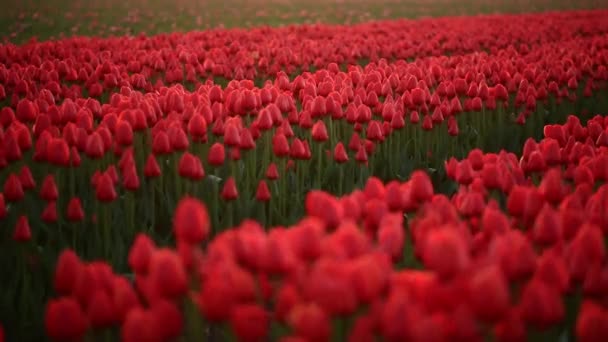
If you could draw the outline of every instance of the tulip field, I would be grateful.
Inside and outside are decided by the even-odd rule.
[[[405,0],[280,1],[108,0],[39,2],[28,0],[0,13],[0,300],[0,341],[174,342],[201,341],[350,341],[479,342],[559,341],[608,342],[608,4],[601,1]]]

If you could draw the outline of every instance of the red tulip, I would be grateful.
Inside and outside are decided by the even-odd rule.
[[[76,254],[71,250],[64,250],[59,256],[56,265],[54,277],[54,288],[57,293],[64,295],[68,295],[72,294],[75,288],[76,282],[83,268],[82,262]]]
[[[73,197],[75,198],[70,199],[67,209],[67,214],[66,216],[69,222],[79,222],[83,220],[85,215],[82,206],[80,199],[77,197]]]
[[[27,216],[23,215],[18,218],[13,235],[13,240],[17,242],[26,242],[30,241],[32,236]]]
[[[57,221],[58,219],[58,215],[57,211],[56,202],[55,201],[51,201],[47,203],[47,204],[41,215],[41,219],[46,223],[53,223]]]
[[[169,137],[164,131],[160,131],[155,134],[153,140],[152,144],[152,148],[153,154],[158,155],[168,154],[172,152],[173,149],[170,142]]]
[[[149,271],[149,279],[156,293],[167,298],[173,298],[185,295],[188,289],[187,277],[184,266],[179,257],[176,253],[168,249],[161,249],[154,252],[151,257]]]
[[[104,202],[106,203],[114,201],[118,197],[114,187],[114,183],[111,176],[108,172],[103,172],[99,177],[97,181],[96,188],[96,197],[100,202]]]
[[[510,300],[508,284],[506,279],[500,268],[496,266],[489,266],[476,272],[469,282],[469,302],[474,313],[482,320],[488,322],[495,322],[503,318],[507,313],[509,308]]]
[[[233,308],[230,319],[230,324],[236,336],[243,341],[263,341],[268,334],[270,316],[265,309],[257,305],[251,304],[242,304]]]
[[[133,130],[130,123],[125,120],[119,120],[116,125],[115,132],[115,139],[119,144],[124,146],[128,146],[132,145],[133,141]]]
[[[10,202],[17,202],[23,199],[25,195],[21,182],[18,176],[12,173],[11,173],[7,179],[4,184],[3,194],[6,200]]]
[[[87,320],[78,303],[72,297],[59,298],[61,299],[52,300],[47,304],[44,321],[46,333],[50,338],[58,340],[81,340],[84,336],[88,327]]]
[[[92,134],[88,136],[85,149],[85,152],[88,157],[94,159],[98,159],[102,157],[105,153],[105,149],[104,144],[101,137],[97,132],[93,132]]]
[[[308,304],[303,304],[295,306],[288,315],[288,320],[289,324],[297,335],[312,341],[327,341],[329,338],[331,330],[330,320],[326,312],[317,305],[313,303]]]
[[[147,311],[142,308],[137,307],[127,313],[123,324],[121,328],[121,340],[125,342],[137,342],[141,341],[160,342],[162,341],[162,337],[159,333],[160,327],[159,321],[155,315],[151,311]]]
[[[205,174],[200,159],[196,156],[188,152],[185,152],[180,159],[178,166],[178,172],[181,177],[187,178],[193,180],[199,180],[203,178]]]
[[[208,157],[209,164],[213,166],[220,166],[224,164],[225,158],[225,154],[224,145],[220,143],[214,143],[209,150]]]
[[[156,322],[160,323],[157,328],[159,336],[163,341],[174,339],[178,337],[182,334],[184,323],[184,319],[176,304],[168,300],[160,299],[152,304],[150,310],[155,319]]]
[[[116,321],[117,323],[116,311],[109,295],[105,290],[96,290],[94,293],[87,308],[87,314],[90,323],[93,328],[102,329],[112,326]]]
[[[434,192],[432,183],[429,177],[425,172],[419,170],[413,172],[410,178],[411,190],[411,195],[415,201],[427,201],[431,199]]]
[[[278,157],[285,157],[289,155],[289,144],[285,135],[281,133],[278,132],[273,136],[272,141],[273,153]]]
[[[178,240],[194,245],[202,242],[207,237],[210,231],[209,215],[205,206],[205,205],[198,200],[190,197],[186,197],[181,199],[176,208],[173,220],[173,229]]]
[[[522,316],[526,322],[539,329],[545,329],[553,325],[561,322],[565,317],[565,309],[560,295],[554,288],[540,281],[533,281],[526,285],[521,296],[520,303],[522,312]]]
[[[587,300],[582,303],[580,311],[577,318],[575,330],[577,341],[586,342],[598,342],[605,341],[608,337],[608,313],[606,309],[591,300]]]
[[[267,184],[265,180],[260,180],[256,192],[256,200],[262,202],[268,202],[271,198],[271,194]]]
[[[23,189],[25,191],[33,189],[36,187],[36,184],[32,174],[29,168],[30,167],[25,166],[21,168],[19,175],[19,179]]]
[[[468,248],[464,240],[454,227],[448,226],[444,228],[439,228],[430,232],[425,241],[423,258],[426,265],[431,269],[435,271],[443,278],[450,278],[454,276],[468,268],[471,262]]]
[[[226,181],[223,187],[221,192],[221,196],[223,200],[228,201],[236,200],[238,197],[238,192],[235,181],[233,177],[229,177]]]
[[[135,167],[134,165],[130,167],[129,167],[124,171],[123,176],[123,186],[126,190],[131,191],[136,191],[139,189],[140,185],[140,181]]]
[[[150,178],[155,178],[160,176],[161,175],[161,171],[160,167],[157,162],[155,157],[154,154],[150,154],[147,159],[144,168],[144,173],[145,177]]]
[[[279,178],[279,175],[277,167],[275,163],[271,163],[268,167],[267,171],[266,172],[266,178],[270,180],[275,180]]]
[[[312,139],[318,142],[323,142],[328,140],[329,138],[325,124],[323,121],[319,120],[313,125],[312,130]]]

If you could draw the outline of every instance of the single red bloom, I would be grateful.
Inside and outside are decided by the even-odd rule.
[[[69,295],[73,293],[77,281],[83,269],[83,265],[80,259],[73,250],[63,250],[59,257],[56,264],[54,278],[54,288],[57,293],[64,295]]]
[[[230,324],[238,339],[244,341],[264,341],[268,333],[270,318],[269,313],[263,308],[254,304],[242,304],[233,308],[230,318]]]
[[[32,174],[28,166],[23,166],[20,171],[19,175],[19,179],[23,188],[25,191],[33,189],[36,187],[36,184]]]
[[[125,120],[119,120],[116,125],[115,131],[114,135],[117,142],[121,145],[125,146],[129,146],[133,144],[133,130],[130,123]]]
[[[509,289],[507,280],[502,271],[498,266],[490,266],[475,272],[469,283],[469,304],[475,315],[485,322],[495,322],[503,318],[508,312],[510,301]]]
[[[196,199],[191,197],[184,197],[178,204],[174,214],[173,223],[173,229],[178,240],[194,245],[203,241],[209,234],[211,229],[209,219],[209,215],[207,209],[203,203]]]
[[[467,269],[471,263],[471,259],[467,244],[455,227],[447,226],[446,227],[438,228],[429,232],[424,244],[423,255],[424,263],[431,269],[437,272],[440,277],[445,278],[450,278]]]
[[[19,242],[26,242],[31,240],[32,235],[27,216],[23,215],[18,218],[13,235],[13,240]]]
[[[289,325],[293,328],[296,334],[311,341],[327,341],[329,338],[331,330],[331,323],[328,314],[320,307],[316,304],[312,303],[296,305],[290,312],[288,316]]]
[[[162,325],[162,321],[159,321],[155,315],[151,312],[138,307],[133,309],[127,313],[121,328],[121,339],[125,342],[138,342],[142,341],[153,342],[159,342],[163,341],[162,337],[159,333],[160,326]]]
[[[105,203],[114,201],[117,197],[117,195],[111,175],[107,172],[103,172],[98,178],[96,184],[96,198],[101,202]]]
[[[260,180],[256,192],[256,200],[262,202],[268,202],[271,198],[271,194],[267,184],[265,180]]]
[[[151,258],[149,272],[149,280],[159,295],[169,298],[179,297],[185,295],[188,289],[187,276],[184,266],[180,258],[174,251],[167,249],[161,249],[154,252]]]
[[[4,184],[3,193],[6,200],[10,202],[17,202],[23,199],[25,195],[24,190],[18,176],[12,173],[11,173],[7,179]]]
[[[597,303],[591,300],[587,300],[582,303],[578,316],[575,329],[576,333],[577,341],[584,342],[602,342],[608,340],[608,311]]]
[[[111,326],[118,322],[118,318],[116,314],[116,310],[112,301],[108,293],[104,289],[100,289],[94,292],[87,308],[87,313],[90,323],[93,328],[103,329]]]
[[[46,333],[50,338],[58,340],[81,340],[84,336],[88,328],[87,320],[85,315],[82,311],[78,302],[70,296],[58,299],[53,299],[47,304],[44,321]]]
[[[150,178],[155,178],[160,176],[161,174],[161,170],[159,165],[156,159],[154,154],[150,154],[147,159],[144,168],[144,173],[145,177]]]
[[[329,138],[327,130],[325,124],[322,120],[319,120],[313,125],[312,130],[312,139],[318,142],[323,142],[328,140]]]
[[[224,145],[220,143],[214,143],[210,148],[208,154],[208,161],[210,165],[215,166],[220,166],[224,164],[225,158],[225,152]]]
[[[267,171],[266,172],[266,178],[268,178],[270,180],[275,180],[279,178],[278,168],[277,167],[275,163],[271,163],[268,167]]]
[[[153,303],[150,309],[156,321],[160,323],[157,328],[162,341],[175,339],[182,333],[184,321],[182,314],[175,303],[161,298]]]
[[[238,192],[235,181],[233,177],[229,177],[226,181],[223,187],[221,192],[221,196],[223,200],[228,201],[236,200],[238,197]]]
[[[76,197],[70,199],[67,209],[67,217],[68,221],[73,222],[79,222],[83,220],[85,215],[82,206],[80,198]]]

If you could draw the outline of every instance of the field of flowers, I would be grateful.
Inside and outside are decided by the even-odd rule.
[[[0,341],[421,341],[608,341],[608,12],[598,1],[354,1],[285,1],[273,0],[210,2],[129,0],[88,2],[53,0],[40,7],[28,0],[0,15],[5,36],[0,48],[0,327]],[[551,5],[560,11],[535,13]]]

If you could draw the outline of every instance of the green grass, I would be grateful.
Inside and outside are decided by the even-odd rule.
[[[305,23],[318,23],[347,24],[373,20],[435,16],[452,16],[499,13],[515,13],[575,9],[590,9],[608,6],[604,0],[460,0],[332,0],[210,0],[204,1],[192,0],[28,0],[18,2],[10,0],[0,0],[0,30],[3,42],[23,43],[34,37],[39,40],[57,39],[74,35],[101,36],[135,34],[139,33],[154,34],[170,32],[181,32],[222,27],[247,27],[263,25],[275,26]]]

